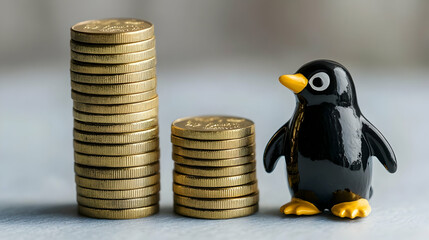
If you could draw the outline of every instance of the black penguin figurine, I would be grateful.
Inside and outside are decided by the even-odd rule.
[[[264,154],[264,165],[267,172],[273,171],[280,156],[285,156],[289,187],[292,197],[290,202],[281,207],[280,211],[287,215],[291,214],[300,215],[315,215],[329,208],[334,215],[344,218],[366,217],[370,214],[371,208],[367,200],[372,196],[371,182],[372,174],[372,156],[376,157],[390,173],[394,173],[397,168],[396,158],[392,148],[383,136],[362,114],[358,105],[353,81],[351,76],[345,67],[336,62],[327,60],[316,60],[304,65],[294,75],[284,75],[279,78],[280,82],[296,94],[297,106],[291,119],[278,130],[267,144]]]

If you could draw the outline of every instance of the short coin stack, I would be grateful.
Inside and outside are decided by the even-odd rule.
[[[173,145],[173,158],[175,165],[173,174],[174,208],[176,213],[190,217],[210,219],[225,219],[245,216],[255,213],[258,209],[259,198],[255,168],[255,147],[254,122],[243,118],[224,116],[202,116],[179,119],[173,122],[171,128],[172,133],[171,138]]]
[[[89,217],[115,219],[124,219],[145,217],[158,212],[159,206],[159,151],[158,128],[158,97],[156,91],[156,62],[154,29],[151,23],[136,19],[105,19],[103,20],[94,20],[78,23],[71,28],[71,84],[73,101],[75,166],[78,208],[80,213]]]

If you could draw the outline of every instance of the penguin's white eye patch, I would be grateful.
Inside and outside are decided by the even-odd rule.
[[[320,72],[315,74],[310,78],[309,83],[312,89],[313,89],[317,91],[322,91],[326,90],[329,86],[330,82],[330,79],[328,74],[324,72]]]

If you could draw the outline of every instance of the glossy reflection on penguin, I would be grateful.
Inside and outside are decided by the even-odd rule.
[[[278,130],[267,144],[264,155],[264,165],[267,172],[272,172],[280,156],[285,156],[289,187],[292,197],[290,202],[282,206],[280,210],[285,214],[304,215],[312,215],[320,213],[326,209],[330,210],[336,216],[349,218],[364,217],[370,215],[371,209],[368,200],[372,194],[371,180],[372,176],[372,156],[376,156],[389,172],[394,173],[397,168],[396,158],[392,148],[383,136],[362,114],[358,105],[354,84],[351,76],[345,67],[333,61],[325,60],[317,60],[304,65],[294,75],[284,75],[279,78],[280,82],[296,94],[296,108],[292,118]]]

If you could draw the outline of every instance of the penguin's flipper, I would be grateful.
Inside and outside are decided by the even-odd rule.
[[[370,146],[372,152],[389,172],[392,173],[396,172],[397,168],[397,164],[395,155],[392,148],[388,142],[378,129],[377,129],[364,117],[362,117],[363,121],[363,126],[362,131],[364,135]]]
[[[281,127],[272,137],[268,143],[265,149],[264,154],[264,166],[266,171],[271,173],[274,169],[276,165],[277,161],[280,157],[285,155],[285,141],[286,137],[289,127],[289,121]]]

